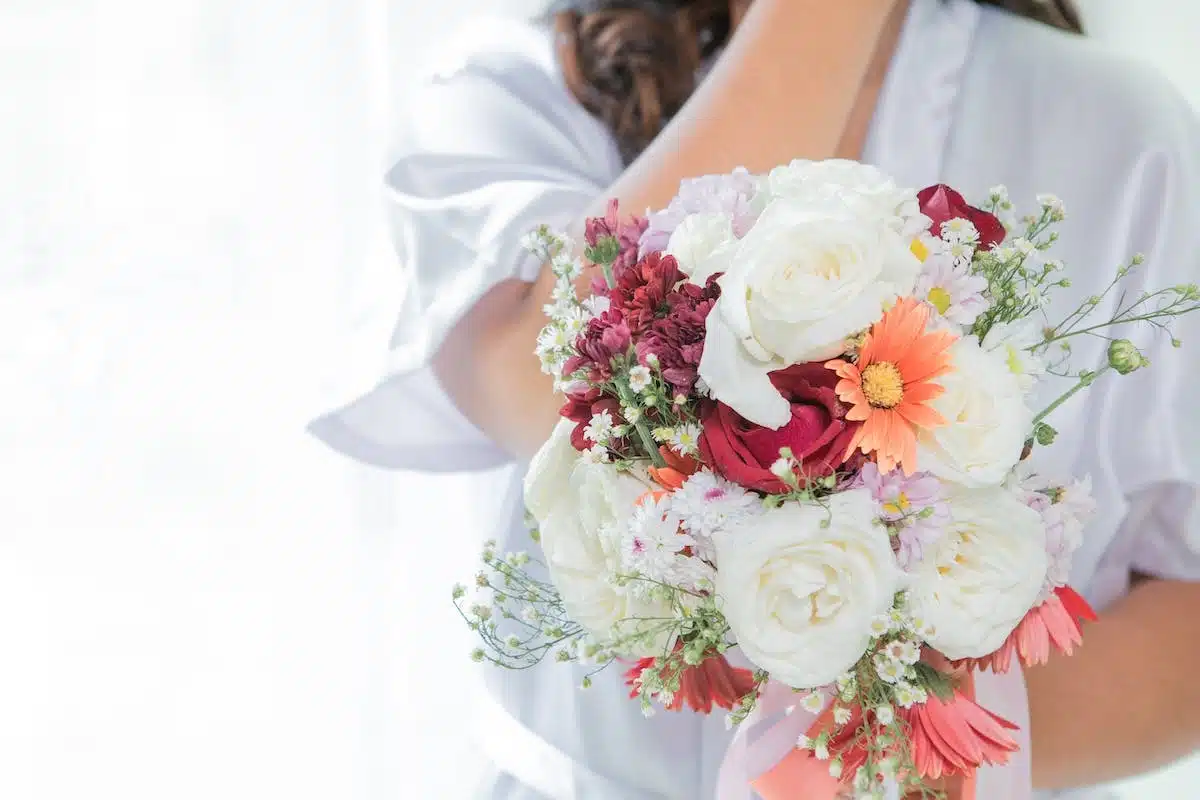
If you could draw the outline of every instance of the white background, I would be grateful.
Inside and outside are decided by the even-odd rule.
[[[469,699],[456,689],[467,644],[448,605],[448,586],[467,575],[485,508],[463,498],[458,481],[376,473],[337,460],[302,434],[303,422],[332,399],[337,377],[368,374],[379,365],[361,342],[384,340],[392,274],[372,200],[393,120],[404,112],[398,82],[449,24],[495,0],[145,0],[5,0],[0,5],[0,798],[17,800],[461,797],[475,766],[469,745],[455,734]],[[1193,49],[1200,9],[1188,0],[1094,1],[1088,4],[1096,36],[1157,62],[1200,102],[1200,65]],[[1127,786],[1129,798],[1177,797],[1200,780],[1200,768],[1189,766]]]

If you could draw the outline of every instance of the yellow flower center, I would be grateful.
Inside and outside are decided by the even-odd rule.
[[[952,301],[950,294],[943,287],[933,287],[929,292],[927,296],[928,301],[936,308],[939,313],[944,315],[950,306]]]
[[[905,492],[899,492],[894,502],[884,503],[882,507],[885,512],[895,515],[906,514],[911,505],[910,501]]]
[[[870,405],[874,407],[889,409],[898,405],[903,397],[903,379],[901,373],[893,363],[887,362],[877,362],[869,365],[862,371],[861,382],[863,392]]]
[[[913,239],[913,240],[910,246],[911,251],[919,261],[924,262],[928,257],[929,251],[926,245],[919,239]]]
[[[1006,345],[1007,353],[1007,364],[1011,372],[1018,375],[1022,375],[1024,371],[1019,351],[1011,345]]]

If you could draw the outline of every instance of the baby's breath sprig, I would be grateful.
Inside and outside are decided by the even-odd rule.
[[[1122,325],[1141,323],[1149,324],[1161,332],[1170,334],[1169,325],[1174,318],[1200,310],[1200,288],[1195,284],[1183,284],[1152,291],[1141,291],[1136,298],[1127,301],[1124,292],[1117,301],[1115,310],[1107,321],[1081,326],[1085,320],[1121,282],[1130,273],[1144,261],[1138,255],[1129,264],[1119,268],[1117,275],[1101,294],[1086,298],[1064,321],[1046,330],[1044,341],[1031,348],[1035,353],[1051,344],[1082,335],[1092,335],[1111,340],[1103,331]],[[1179,340],[1172,336],[1172,345],[1180,346]]]
[[[868,651],[851,670],[839,677],[831,688],[831,726],[813,738],[803,737],[798,746],[811,751],[817,759],[828,762],[831,775],[841,778],[853,752],[862,760],[854,775],[844,776],[853,787],[857,797],[884,797],[889,781],[899,785],[902,796],[941,800],[946,796],[922,780],[914,762],[905,710],[928,700],[930,696],[949,698],[953,689],[952,678],[920,660],[922,622],[907,616],[905,594],[896,595],[893,610],[872,620],[872,643]]]
[[[615,574],[610,580],[619,589],[639,592],[660,601],[667,610],[665,617],[630,617],[621,619],[601,642],[569,617],[557,588],[531,574],[534,566],[544,572],[545,566],[524,552],[498,555],[495,541],[485,543],[481,556],[483,567],[475,577],[473,590],[458,584],[453,591],[453,602],[470,629],[480,637],[480,645],[471,652],[471,659],[514,670],[529,669],[547,659],[592,667],[582,680],[584,689],[590,686],[594,676],[614,663],[617,658],[661,648],[664,659],[676,651],[683,664],[698,664],[710,653],[724,653],[731,644],[728,625],[718,608],[711,587],[690,591],[637,575]],[[535,527],[530,534],[535,542],[541,540]]]
[[[789,447],[780,448],[780,456],[770,467],[771,473],[788,487],[789,491],[765,496],[762,502],[767,509],[777,508],[789,502],[809,503],[824,506],[824,498],[834,493],[847,477],[841,473],[835,473],[825,476],[806,475],[803,466]]]
[[[579,644],[586,632],[568,616],[557,591],[551,584],[533,578],[525,568],[538,562],[524,553],[511,553],[503,557],[496,553],[494,540],[484,545],[481,557],[484,567],[475,577],[473,593],[462,585],[455,586],[452,595],[458,612],[481,640],[482,646],[471,652],[473,661],[486,661],[511,669],[529,669],[553,654],[560,661],[577,661]]]
[[[1043,202],[1041,214],[1024,218],[1025,228],[1018,237],[990,250],[976,250],[971,265],[972,272],[983,277],[988,282],[985,294],[989,301],[989,307],[978,316],[971,330],[981,341],[995,325],[1026,318],[1046,306],[1052,289],[1069,287],[1070,279],[1056,277],[1063,265],[1057,261],[1044,258],[1041,254],[1052,247],[1058,236],[1050,228],[1064,217],[1061,202],[1048,196]],[[999,203],[993,194],[992,209]]]

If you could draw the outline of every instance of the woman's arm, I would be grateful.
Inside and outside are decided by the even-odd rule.
[[[740,165],[758,173],[797,157],[823,158],[835,154],[886,25],[906,4],[890,0],[853,0],[834,4],[818,0],[756,0],[717,65],[676,119],[602,197],[593,212],[600,215],[609,196],[618,198],[625,210],[662,207],[674,196],[682,178],[727,172]],[[461,410],[496,441],[517,455],[528,456],[545,440],[561,403],[533,353],[537,335],[545,321],[542,311],[555,281],[547,269],[533,285],[511,280],[491,290],[447,338],[434,364],[439,378]]]
[[[1172,762],[1200,748],[1200,683],[1195,672],[1200,660],[1200,583],[1153,580],[1145,581],[1085,629],[1084,646],[1071,657],[1055,656],[1047,665],[1026,671],[1031,714],[1033,784],[1040,789],[1057,789],[1096,784],[1135,775]]]

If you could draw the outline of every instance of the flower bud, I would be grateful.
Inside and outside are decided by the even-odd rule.
[[[1048,446],[1053,443],[1058,433],[1056,429],[1049,425],[1043,422],[1038,424],[1035,429],[1034,434],[1037,443],[1042,446]]]
[[[1108,349],[1108,364],[1120,374],[1126,375],[1148,365],[1148,361],[1134,344],[1126,339],[1119,339],[1111,342]]]

